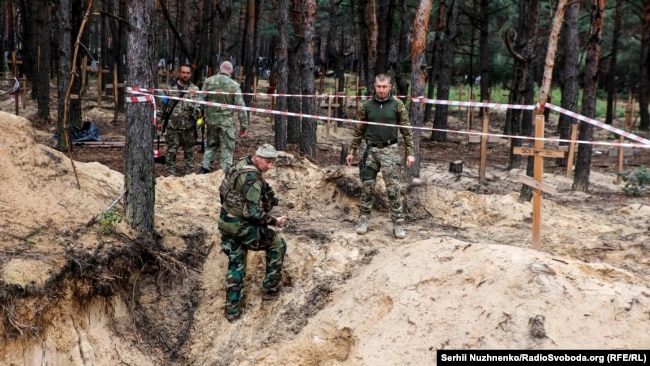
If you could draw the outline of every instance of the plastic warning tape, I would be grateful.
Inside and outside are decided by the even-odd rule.
[[[507,104],[484,102],[477,102],[469,101],[465,102],[461,101],[456,101],[444,100],[432,99],[421,97],[414,97],[412,100],[415,102],[430,104],[449,105],[453,106],[476,107],[480,107],[502,109],[511,109],[534,110],[536,106],[529,105],[511,104]]]
[[[155,102],[155,98],[153,95],[142,93],[136,90],[130,90],[133,88],[127,88],[127,93],[138,94],[138,96],[126,96],[126,103],[138,103],[147,102],[153,104],[153,125],[156,126],[157,124],[157,106]]]
[[[601,128],[625,137],[631,140],[639,142],[645,145],[650,145],[650,140],[644,138],[633,134],[629,132],[619,129],[607,124],[588,117],[584,116],[563,108],[550,104],[545,104],[548,108],[564,114],[577,119],[591,124]]]
[[[387,124],[383,123],[340,118],[281,111],[261,108],[247,107],[243,106],[197,100],[172,96],[167,95],[166,98],[210,106],[214,106],[228,109],[250,111],[250,112],[274,114],[288,116],[314,119],[324,121],[336,121],[346,123],[350,123],[395,127],[395,124]],[[532,136],[522,136],[488,133],[484,133],[476,131],[463,131],[442,129],[420,126],[403,126],[400,128],[408,128],[413,130],[430,131],[482,136],[488,136],[511,139],[534,140],[553,142],[561,142],[582,144],[629,147],[650,148],[648,144],[641,144],[610,142],[596,141],[588,141],[564,139],[552,138],[539,138]],[[490,103],[474,102],[475,106],[497,108],[517,108],[529,110],[533,110],[537,106],[517,105]],[[444,102],[444,104],[463,103],[462,105],[466,105],[471,102],[460,102],[426,99],[429,101]],[[633,136],[632,140],[641,142],[646,139],[626,132],[626,135]],[[144,92],[135,91],[135,87],[133,91],[136,94],[144,94]],[[155,95],[150,97],[163,97]],[[547,104],[549,108],[554,106]],[[623,130],[613,129],[619,131]]]

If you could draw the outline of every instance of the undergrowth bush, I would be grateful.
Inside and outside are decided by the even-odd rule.
[[[626,171],[619,173],[622,179],[626,183],[623,189],[624,193],[629,196],[639,197],[643,196],[649,192],[650,188],[650,170],[642,167],[633,171]]]

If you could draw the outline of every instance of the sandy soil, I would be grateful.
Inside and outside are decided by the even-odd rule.
[[[550,162],[543,180],[557,187],[558,195],[543,197],[542,250],[531,249],[532,204],[519,202],[517,177],[525,170],[504,170],[507,142],[491,145],[486,183],[479,185],[476,158],[477,147],[452,136],[447,144],[424,142],[420,178],[403,186],[407,220],[405,241],[392,239],[383,183],[369,233],[360,237],[354,232],[360,188],[356,168],[338,165],[341,144],[349,143],[350,125],[320,133],[318,161],[309,161],[292,151],[283,154],[276,168],[266,175],[281,197],[277,213],[290,217],[282,232],[288,243],[283,291],[277,301],[262,301],[260,289],[264,266],[263,253],[249,254],[244,316],[232,325],[223,318],[226,263],[216,226],[219,205],[217,191],[222,173],[165,178],[159,165],[157,171],[154,242],[144,242],[123,223],[117,223],[107,236],[96,218],[122,195],[121,150],[75,147],[74,168],[68,156],[50,148],[51,127],[0,111],[0,251],[0,335],[0,364],[15,365],[435,365],[436,349],[495,349],[647,348],[650,343],[650,264],[647,254],[650,241],[650,199],[624,196],[612,170],[613,158],[597,155],[589,193],[573,192],[561,169]],[[239,143],[236,155],[250,154],[259,143],[270,141],[271,126],[261,114],[252,118],[251,136]],[[110,122],[98,107],[89,113],[108,139],[118,140],[124,121]],[[645,149],[628,158],[628,167],[649,166],[650,154]],[[448,172],[448,162],[461,158],[465,163],[462,175]]]

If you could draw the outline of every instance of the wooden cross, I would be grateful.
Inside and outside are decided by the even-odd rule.
[[[543,140],[544,134],[544,115],[540,113],[535,115],[535,139],[534,148],[528,147],[514,147],[513,154],[522,155],[534,156],[534,178],[523,175],[519,175],[519,181],[533,188],[533,227],[532,240],[534,249],[540,249],[541,243],[542,203],[542,195],[544,191],[551,194],[557,194],[557,189],[553,186],[542,182],[543,177],[544,157],[555,158],[562,158],[566,156],[566,152],[558,150],[544,149],[544,144]]]

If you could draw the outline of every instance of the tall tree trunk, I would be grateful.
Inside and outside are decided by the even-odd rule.
[[[71,99],[68,101],[67,118],[66,123],[71,126],[82,127],[82,114],[81,99]],[[72,11],[71,14],[71,40],[77,40],[85,14],[84,12]],[[71,0],[70,3],[71,9],[85,9],[88,3],[87,0]],[[79,95],[81,88],[81,77],[75,77],[71,90],[71,94]],[[77,54],[76,66],[81,64],[81,58],[80,53]],[[81,42],[86,44],[87,35],[82,34]],[[74,50],[75,44],[70,44],[71,50]],[[79,76],[79,70],[72,70],[78,74]]]
[[[293,95],[300,95],[301,91],[301,86],[300,69],[298,63],[297,43],[301,41],[294,39],[294,42],[292,42],[289,53],[289,75],[293,75],[295,77],[288,78],[288,94]],[[294,144],[300,141],[301,130],[300,117],[294,116],[287,116],[287,142]],[[301,108],[301,104],[302,98],[298,97],[289,97],[287,101],[287,108],[289,112],[296,113],[302,113]]]
[[[650,71],[650,0],[642,0],[642,7],[641,46],[640,54],[639,73],[639,102],[640,124],[639,128],[646,131],[650,129],[650,114],[648,110],[649,97]]]
[[[513,46],[512,33],[508,33],[506,43],[510,52],[514,59],[513,84],[510,91],[509,104],[524,104],[532,102],[531,95],[533,84],[531,74],[531,64],[536,54],[536,45],[538,36],[540,1],[536,0],[519,2],[519,15],[517,44]],[[526,135],[530,132],[532,123],[532,112],[528,111],[509,109],[506,115],[505,134],[520,135]],[[511,142],[510,156],[508,169],[520,168],[521,156],[513,153],[514,147],[522,145],[522,139],[514,138]]]
[[[607,91],[607,99],[606,124],[612,124],[615,117],[614,112],[615,108],[614,101],[617,90],[617,67],[618,45],[619,39],[621,32],[621,22],[622,0],[616,0],[614,19],[614,26],[612,39],[611,54],[610,58]]]
[[[479,24],[480,34],[479,38],[480,50],[480,91],[481,101],[490,100],[490,60],[489,35],[489,9],[488,0],[480,0],[480,17]],[[483,108],[481,108],[481,113],[483,113]]]
[[[434,94],[437,78],[437,74],[440,69],[440,62],[439,51],[441,47],[441,36],[444,30],[445,22],[445,0],[438,0],[437,18],[435,28],[435,34],[429,68],[428,73],[428,81],[427,98],[432,99],[434,98]],[[426,103],[425,107],[424,118],[425,123],[432,119],[433,104]]]
[[[31,98],[37,101],[38,109],[38,118],[45,119],[49,119],[49,68],[51,36],[47,1],[43,0],[38,0],[26,1],[24,0],[19,3],[23,12],[24,40],[23,66],[28,80],[32,83]]]
[[[333,64],[338,82],[338,88],[337,92],[341,92],[345,91],[345,75],[344,36],[344,31],[341,26],[341,0],[330,0],[329,9],[329,27],[327,37],[326,51],[327,51],[328,64]],[[337,103],[341,106],[345,104],[345,99],[339,97]],[[342,115],[345,108],[337,108],[339,113],[336,117],[340,118]]]
[[[455,40],[458,34],[457,29],[460,0],[450,0],[448,3],[446,17],[446,26],[442,43],[442,54],[440,68],[440,76],[438,82],[437,99],[444,100],[448,100],[452,82],[455,50]],[[435,113],[435,117],[433,125],[434,129],[446,130],[448,126],[448,109],[447,105],[437,105]],[[432,141],[446,141],[446,132],[442,131],[432,131],[431,138]]]
[[[403,65],[408,58],[408,56],[410,49],[410,35],[412,30],[413,24],[414,13],[408,5],[408,0],[401,0],[401,5],[400,30],[398,44],[398,49],[395,66],[395,84],[399,95],[407,95],[409,87],[409,76],[404,76],[404,70]]]
[[[605,0],[591,0],[591,25],[589,33],[589,37],[587,53],[585,62],[584,83],[584,89],[582,103],[582,115],[593,118],[595,114],[596,101],[598,85],[598,77],[599,63],[602,39],[602,31],[605,13]],[[579,144],[577,158],[572,189],[578,191],[587,192],[589,188],[589,180],[592,150],[592,144]],[[580,123],[578,140],[585,141],[592,141],[594,126],[588,123]]]
[[[368,54],[366,65],[366,82],[369,91],[372,90],[374,83],[373,83],[376,73],[377,51],[378,27],[377,21],[375,0],[368,0],[366,12],[366,23],[368,31]]]
[[[313,39],[315,30],[316,14],[316,0],[302,0],[302,12],[300,28],[301,29],[302,41],[298,49],[298,58],[300,62],[301,88],[302,95],[312,95],[315,93],[314,80]],[[303,118],[301,125],[300,148],[301,152],[312,158],[316,158],[317,146],[317,121],[309,118]],[[314,98],[303,98],[301,108],[303,114],[312,115],[316,115],[316,102]]]
[[[59,0],[56,13],[54,14],[56,27],[55,33],[57,37],[58,52],[59,65],[57,69],[57,93],[59,97],[57,100],[57,133],[59,137],[57,140],[56,149],[60,151],[66,150],[66,143],[64,126],[69,124],[64,118],[65,103],[66,99],[62,96],[65,96],[69,85],[72,63],[72,51],[70,9],[70,2],[67,0]]]
[[[35,16],[37,16],[36,26],[38,34],[36,65],[36,71],[33,84],[33,88],[37,90],[36,98],[38,107],[37,115],[39,119],[45,120],[49,120],[50,82],[51,37],[51,24],[49,14],[49,8],[47,0],[40,2]]]
[[[124,217],[126,222],[143,236],[148,237],[152,235],[154,227],[155,183],[155,174],[153,158],[153,138],[155,131],[153,124],[153,110],[150,103],[129,103],[126,109],[126,135],[124,151],[125,207]],[[126,55],[128,85],[134,85],[145,88],[153,88],[155,77],[155,51],[154,47],[156,35],[153,28],[154,22],[154,0],[131,0],[127,15],[127,20],[129,25],[128,40],[129,45]]]
[[[369,56],[369,30],[366,21],[368,4],[370,0],[359,0],[354,4],[357,11],[358,34],[357,59],[357,74],[359,78],[359,85],[365,85],[366,89],[370,95],[371,86],[374,79],[369,80],[366,76],[368,74],[367,67]]]
[[[377,74],[382,73],[387,73],[388,69],[388,55],[390,51],[392,32],[393,19],[395,12],[395,0],[378,0],[377,15],[377,57],[375,71]]]
[[[256,73],[255,66],[255,62],[257,55],[257,48],[255,43],[258,13],[257,9],[262,0],[247,0],[246,23],[244,43],[243,64],[245,76],[244,82],[242,86],[242,93],[254,93],[254,81]],[[248,94],[244,95],[245,103],[250,106],[252,95]]]
[[[276,49],[277,71],[277,94],[288,94],[288,55],[289,33],[289,6],[290,0],[278,0],[278,6],[277,15],[279,39]],[[275,132],[275,148],[282,151],[287,151],[287,118],[285,115],[275,114],[274,117],[275,124],[274,128]],[[276,110],[281,111],[287,111],[287,97],[278,97],[276,101]]]
[[[8,49],[10,43],[7,39],[6,42],[0,42],[0,55],[3,55],[3,57],[0,57],[0,70],[6,70],[7,68],[6,58],[4,57],[5,53]],[[0,29],[4,30],[8,28],[5,15],[5,0],[0,0]]]
[[[427,40],[427,36],[429,25],[429,20],[432,7],[432,0],[421,0],[414,21],[414,37],[412,47],[412,56],[411,69],[412,89],[411,94],[412,98],[423,96],[424,92],[426,73],[425,68],[426,64],[425,55]],[[409,117],[412,126],[416,127],[413,131],[415,163],[408,171],[409,177],[418,177],[420,172],[420,142],[421,132],[420,128],[423,124],[423,107],[422,103],[411,102]]]
[[[565,18],[563,44],[564,53],[562,65],[562,77],[559,78],[561,87],[562,98],[561,103],[561,107],[571,111],[578,112],[579,83],[578,81],[580,48],[578,22],[580,10],[580,2],[571,2],[568,6],[566,11]],[[558,131],[561,139],[566,140],[570,138],[570,133],[572,125],[577,122],[575,119],[565,114],[559,114]],[[557,161],[559,166],[566,166],[566,158],[558,158]],[[560,145],[567,145],[567,142],[560,142]]]

